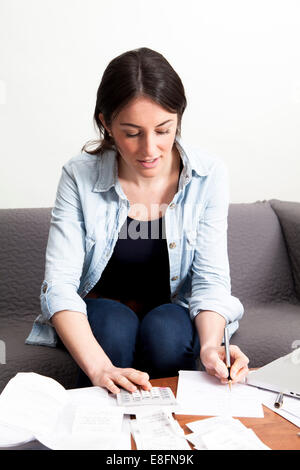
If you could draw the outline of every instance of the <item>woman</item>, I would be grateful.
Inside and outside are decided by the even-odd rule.
[[[223,383],[227,383],[228,371],[224,362],[223,332],[226,324],[233,334],[244,311],[240,301],[231,295],[227,245],[228,187],[226,169],[221,161],[183,144],[180,137],[181,119],[187,103],[181,79],[162,55],[145,47],[127,52],[113,59],[105,70],[98,91],[94,119],[102,137],[93,151],[86,145],[81,153],[64,164],[53,211],[47,248],[45,278],[41,290],[41,312],[26,343],[55,345],[57,335],[80,367],[78,386],[99,385],[117,394],[121,387],[133,392],[138,385],[147,390],[151,388],[149,378],[176,375],[179,369],[196,370],[199,356],[208,373],[217,376]],[[233,383],[242,380],[248,372],[248,358],[235,346],[231,346]]]

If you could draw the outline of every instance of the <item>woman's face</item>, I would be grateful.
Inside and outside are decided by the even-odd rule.
[[[138,97],[125,106],[113,121],[110,129],[106,128],[113,136],[116,146],[122,158],[123,169],[127,172],[130,170],[144,177],[152,177],[171,167],[173,155],[172,151],[177,129],[177,114],[171,113],[147,97]],[[105,125],[102,113],[98,116]]]

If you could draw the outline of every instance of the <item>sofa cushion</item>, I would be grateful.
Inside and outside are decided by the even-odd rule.
[[[288,255],[278,218],[268,202],[255,202],[257,203],[231,204],[229,208],[228,223],[228,248],[232,286],[232,294],[238,297],[244,305],[250,305],[276,301],[287,301],[295,299],[293,279]]]
[[[300,337],[300,304],[294,304],[287,302],[279,302],[259,305],[246,308],[245,313],[240,322],[240,326],[236,333],[231,337],[231,344],[236,344],[250,359],[249,367],[260,367],[278,358],[291,352],[296,343],[299,345]]]
[[[0,308],[1,322],[6,318],[13,318],[17,317],[22,318],[28,317],[35,318],[40,312],[40,299],[39,301],[40,289],[44,275],[45,253],[50,224],[51,208],[33,208],[31,209],[1,209],[0,212],[0,277],[1,281],[0,286]]]
[[[15,376],[18,372],[35,372],[55,379],[66,388],[75,388],[78,370],[77,365],[66,350],[62,348],[53,348],[42,346],[34,346],[24,344],[25,338],[27,337],[32,325],[32,321],[16,319],[11,319],[1,324],[1,340],[5,342],[6,364],[0,364],[0,393],[10,379]]]
[[[270,203],[273,209],[278,216],[286,243],[291,263],[295,286],[295,291],[300,301],[300,202],[291,202],[272,199]]]

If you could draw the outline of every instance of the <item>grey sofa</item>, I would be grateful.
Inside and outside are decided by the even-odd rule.
[[[245,308],[245,313],[238,330],[232,338],[232,343],[238,345],[250,359],[249,367],[257,367],[290,352],[296,341],[300,342],[300,203],[272,200],[230,205],[228,223],[228,245],[232,284],[232,293],[241,300]],[[40,312],[39,295],[44,273],[44,259],[52,208],[32,209],[0,209],[0,344],[5,346],[5,361],[0,357],[0,392],[11,378],[19,371],[33,371],[54,378],[67,388],[74,388],[76,381],[78,367],[65,349],[25,345],[24,342],[30,331],[34,319]]]

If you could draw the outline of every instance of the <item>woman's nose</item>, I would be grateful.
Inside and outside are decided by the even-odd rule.
[[[141,152],[144,158],[148,158],[150,159],[155,158],[159,155],[157,155],[157,151],[155,139],[155,136],[151,136],[147,135],[142,139],[142,144]]]

